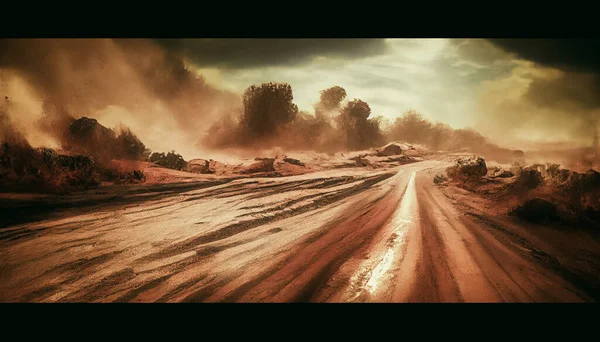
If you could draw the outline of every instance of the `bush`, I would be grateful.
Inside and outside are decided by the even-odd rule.
[[[151,154],[148,159],[151,162],[163,167],[178,170],[182,170],[186,166],[186,162],[181,155],[175,153],[175,151],[172,151],[166,154],[164,153],[158,153],[156,152]]]
[[[146,179],[146,177],[143,171],[141,170],[134,170],[132,173],[133,179],[140,181],[145,181]]]

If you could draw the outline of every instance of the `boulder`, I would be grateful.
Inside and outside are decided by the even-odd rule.
[[[469,158],[461,158],[457,160],[455,167],[456,172],[461,176],[470,177],[484,177],[487,173],[487,167],[484,159],[480,157],[473,157]]]
[[[274,163],[275,159],[271,158],[259,158],[259,160],[247,166],[241,168],[238,172],[242,174],[247,174],[267,172],[271,172],[275,171],[274,167]]]
[[[538,187],[542,182],[542,177],[540,171],[533,167],[523,168],[519,174],[516,182],[517,186],[527,189],[532,189]]]
[[[188,161],[186,165],[183,169],[183,171],[195,173],[211,173],[209,169],[209,162],[208,160],[200,159],[194,159],[189,161]]]
[[[493,178],[509,178],[514,177],[514,175],[511,171],[505,170],[501,168],[499,168],[495,170],[490,177]]]
[[[356,166],[361,167],[365,167],[371,165],[370,161],[362,156],[358,156],[351,158],[348,159],[353,160],[356,162]]]
[[[290,158],[285,157],[283,160],[285,162],[295,165],[304,167],[306,165],[300,161],[296,159]]]
[[[520,206],[515,209],[512,213],[518,217],[524,220],[537,223],[541,223],[556,222],[560,220],[556,207],[553,203],[539,198],[535,198],[526,202]]]
[[[390,143],[381,148],[377,150],[377,156],[390,156],[402,154],[402,149],[400,145],[395,143]]]

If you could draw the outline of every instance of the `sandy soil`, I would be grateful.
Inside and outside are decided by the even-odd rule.
[[[332,169],[285,177],[226,178],[199,176],[188,182],[104,187],[98,190],[55,198],[51,196],[1,198],[0,205],[15,214],[3,219],[0,234],[0,302],[387,302],[582,302],[599,300],[598,238],[578,232],[561,232],[523,224],[486,210],[484,205],[471,204],[477,198],[432,183],[433,173],[449,164],[447,160],[425,160],[401,166]]]

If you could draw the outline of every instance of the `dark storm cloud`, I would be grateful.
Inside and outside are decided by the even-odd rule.
[[[578,107],[585,109],[592,109],[600,107],[600,58],[600,39],[490,39],[492,43],[506,51],[514,54],[521,58],[535,63],[541,66],[554,68],[565,72],[563,76],[555,80],[534,79],[527,94],[527,98],[537,105],[544,106],[557,106],[567,109],[574,109]]]
[[[270,66],[287,66],[307,63],[316,57],[331,57],[349,59],[353,59],[384,54],[388,51],[386,43],[383,39],[156,39],[158,43],[169,50],[184,54],[190,61],[201,67],[240,68],[250,68]]]
[[[490,42],[508,52],[514,53],[522,58],[536,63],[545,66],[573,72],[588,72],[600,74],[600,60],[598,57],[600,54],[600,39],[490,39]]]
[[[582,109],[586,110],[600,108],[600,77],[593,74],[567,73],[558,79],[549,80],[538,78],[534,78],[528,89],[527,98],[533,103],[541,107],[551,107],[569,110],[575,110]]]

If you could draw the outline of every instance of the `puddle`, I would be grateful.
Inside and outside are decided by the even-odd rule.
[[[392,233],[386,244],[385,252],[364,262],[357,273],[350,280],[351,285],[349,289],[350,295],[349,302],[367,294],[374,294],[380,286],[383,281],[383,277],[389,270],[394,261],[403,259],[402,248],[405,243],[405,237],[412,223],[415,219],[415,214],[417,211],[417,202],[415,184],[415,180],[416,172],[413,172],[408,183],[405,194],[400,203],[398,209],[394,212],[391,224],[394,228]]]

